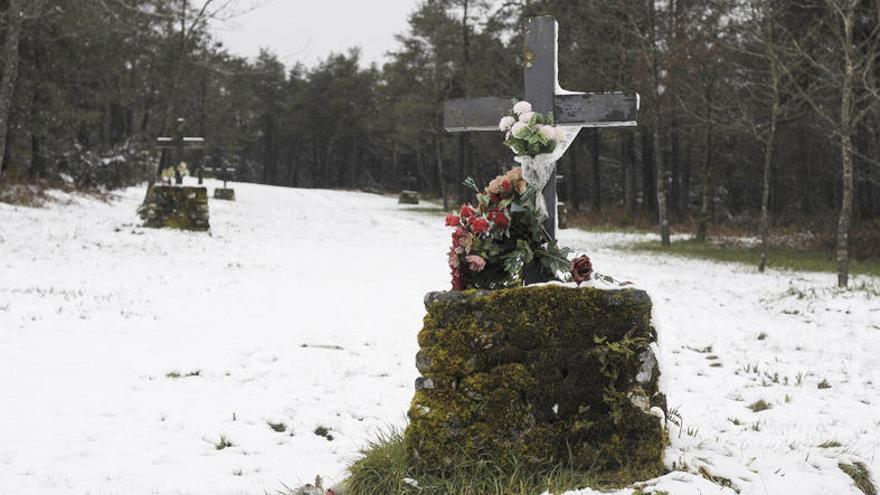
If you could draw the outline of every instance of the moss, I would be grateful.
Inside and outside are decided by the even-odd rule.
[[[216,188],[214,191],[214,199],[220,200],[231,201],[235,201],[236,197],[235,190],[230,188]]]
[[[484,292],[431,293],[426,299],[427,315],[418,338],[421,349],[418,360],[420,372],[433,383],[433,388],[417,391],[409,412],[411,423],[403,439],[413,461],[423,470],[440,472],[454,465],[461,452],[470,457],[494,459],[509,457],[539,468],[570,461],[575,469],[593,468],[660,473],[666,441],[660,419],[648,413],[651,406],[665,410],[665,399],[658,389],[659,373],[649,345],[657,339],[650,321],[652,303],[644,292],[632,290],[614,291],[544,286]]]
[[[168,228],[195,231],[207,231],[210,227],[207,189],[200,187],[178,187],[159,185],[154,185],[149,188],[143,204],[138,210],[138,214],[144,222],[144,227],[155,228]]]

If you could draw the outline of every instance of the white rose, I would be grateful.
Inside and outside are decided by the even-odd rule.
[[[525,124],[527,124],[530,122],[535,113],[530,111],[529,112],[521,113],[519,117],[519,121]]]
[[[521,122],[516,122],[513,126],[511,131],[514,137],[521,138],[527,136],[529,131],[529,127],[525,124]]]
[[[516,122],[515,118],[511,116],[507,116],[502,118],[499,124],[499,129],[503,132],[509,131],[513,126]]]
[[[514,112],[518,115],[525,113],[532,112],[532,106],[529,102],[525,101],[521,101],[516,103],[514,107]]]
[[[545,125],[539,127],[539,131],[541,136],[549,140],[557,140],[557,134],[554,127]]]

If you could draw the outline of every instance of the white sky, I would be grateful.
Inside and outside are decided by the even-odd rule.
[[[396,47],[394,35],[406,31],[408,17],[419,0],[256,0],[262,6],[216,29],[217,36],[233,54],[250,57],[257,56],[261,47],[268,48],[281,58],[286,65],[291,66],[298,62],[311,66],[332,52],[343,52],[354,46],[361,46],[364,66],[374,61],[382,62],[384,53]]]

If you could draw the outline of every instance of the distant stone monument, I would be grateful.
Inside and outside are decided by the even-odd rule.
[[[173,137],[158,137],[156,146],[163,151],[163,159],[160,163],[167,163],[166,154],[169,150],[173,151],[171,162],[175,164],[159,170],[160,175],[174,176],[175,185],[154,183],[150,184],[144,201],[138,210],[138,214],[147,228],[169,228],[194,231],[208,231],[210,227],[210,220],[207,189],[203,187],[193,187],[183,186],[183,179],[187,169],[183,160],[186,149],[203,149],[206,141],[201,137],[188,137],[183,134],[184,118],[177,118]]]
[[[406,190],[401,192],[398,203],[402,205],[420,205],[420,194],[415,190],[419,180],[409,174],[404,180]]]
[[[209,169],[206,170],[214,173],[215,178],[223,181],[223,188],[215,188],[214,193],[214,199],[229,201],[236,201],[236,194],[233,188],[228,187],[228,181],[231,181],[237,169],[233,167],[219,167],[221,168]]]
[[[149,189],[144,202],[138,212],[146,227],[153,228],[169,228],[194,231],[208,231],[210,227],[210,220],[207,189],[203,187],[186,187],[154,184]]]

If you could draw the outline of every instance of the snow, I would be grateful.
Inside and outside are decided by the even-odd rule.
[[[318,472],[330,483],[341,481],[345,467],[378,431],[403,424],[417,374],[414,363],[424,293],[449,286],[445,257],[449,237],[441,218],[398,206],[392,198],[360,193],[286,189],[236,183],[238,203],[211,202],[212,234],[141,229],[134,214],[145,189],[129,188],[110,204],[74,195],[44,209],[0,207],[0,494],[262,494],[309,482]],[[861,460],[880,479],[880,280],[856,278],[861,290],[837,292],[832,274],[758,273],[748,267],[631,253],[613,246],[646,236],[563,231],[561,242],[591,255],[598,270],[622,280],[633,280],[653,294],[668,401],[683,427],[670,424],[669,474],[640,486],[645,493],[734,493],[700,475],[729,480],[741,493],[860,494],[836,464]],[[757,414],[747,407],[761,398],[773,407]],[[328,428],[333,441],[314,433],[319,426]],[[268,424],[284,423],[289,430],[276,433]],[[218,451],[221,437],[233,445]],[[832,440],[840,447],[819,447]]]

